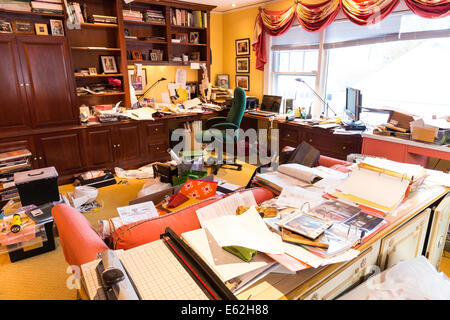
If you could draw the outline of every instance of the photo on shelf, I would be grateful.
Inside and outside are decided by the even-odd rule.
[[[132,85],[135,90],[136,95],[142,95],[144,92],[145,87],[146,89],[147,83],[146,72],[144,68],[140,74],[137,73],[136,69],[129,69],[128,72],[129,83]]]
[[[217,76],[216,85],[221,88],[228,89],[230,88],[229,79],[229,75],[227,74],[218,74]]]
[[[103,73],[107,74],[118,73],[118,69],[115,56],[111,55],[106,56],[102,55],[100,58],[102,69]]]
[[[48,29],[47,24],[40,24],[36,23],[35,26],[36,35],[48,35]]]
[[[25,34],[34,34],[34,27],[32,22],[19,20],[14,20],[12,25],[13,27],[14,33]]]
[[[12,27],[10,22],[4,20],[0,20],[0,33],[11,33],[13,32]]]
[[[176,33],[175,35],[175,39],[179,40],[181,44],[182,43],[188,43],[188,34],[186,33]]]
[[[186,89],[189,93],[190,95],[190,99],[197,97],[197,82],[187,82],[186,85]]]
[[[247,75],[236,75],[236,86],[239,87],[240,87],[246,91],[249,91],[250,89],[249,80],[249,76]]]
[[[190,32],[189,35],[189,42],[194,44],[198,44],[199,42],[199,32]]]
[[[236,54],[237,56],[248,55],[250,54],[250,39],[248,38],[244,39],[239,39],[235,41],[236,45]]]
[[[250,58],[248,57],[240,57],[236,58],[236,72],[239,73],[249,73],[250,71]]]
[[[50,19],[50,22],[51,32],[53,36],[64,36],[64,30],[63,21],[61,20]]]
[[[90,69],[89,67],[89,75],[93,76],[91,75],[97,75],[97,69],[95,67],[91,67]]]
[[[139,61],[140,61],[144,58],[142,58],[142,53],[140,51],[134,50],[131,52],[132,60]]]

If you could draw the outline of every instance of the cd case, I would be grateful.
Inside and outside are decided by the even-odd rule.
[[[332,226],[333,222],[328,220],[307,214],[302,212],[290,218],[283,222],[281,226],[286,229],[297,233],[313,240],[320,236],[325,230]]]

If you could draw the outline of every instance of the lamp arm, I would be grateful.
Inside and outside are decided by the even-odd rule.
[[[301,82],[303,83],[313,92],[316,97],[320,100],[327,106],[327,110],[329,109],[333,112],[336,117],[337,115],[337,113],[329,106],[328,102],[327,102],[312,88],[304,81]]]
[[[140,98],[144,97],[145,95],[159,83],[162,81],[163,81],[166,79],[162,80],[164,79],[160,79],[158,80],[152,85],[142,94],[141,93]]]

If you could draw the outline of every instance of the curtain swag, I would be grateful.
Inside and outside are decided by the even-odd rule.
[[[354,23],[362,26],[375,24],[381,21],[396,8],[401,0],[295,0],[295,3],[289,8],[279,11],[273,11],[260,8],[259,12],[256,18],[252,46],[256,56],[256,69],[263,70],[267,61],[267,57],[265,39],[265,35],[276,36],[280,36],[289,30],[292,26],[295,20],[308,32],[318,32],[326,28],[335,18],[341,8],[350,21]],[[439,18],[444,17],[450,14],[450,0],[404,0],[409,9],[415,14],[425,18]]]

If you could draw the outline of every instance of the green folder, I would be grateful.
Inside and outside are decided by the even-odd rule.
[[[247,262],[249,262],[256,256],[257,252],[256,250],[247,248],[246,247],[236,246],[225,246],[227,247],[223,247],[223,249],[235,255],[241,259]]]

